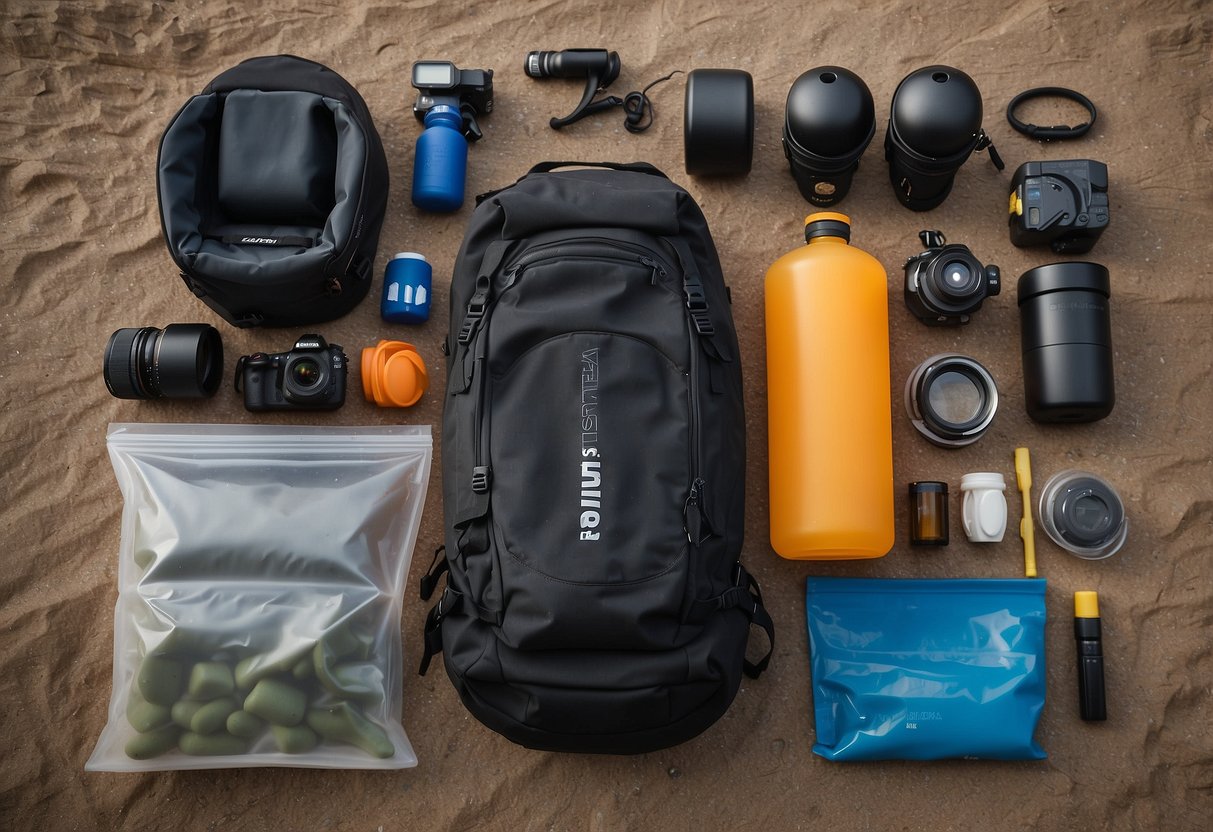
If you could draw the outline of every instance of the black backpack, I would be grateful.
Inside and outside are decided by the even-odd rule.
[[[364,100],[344,78],[321,64],[288,55],[248,59],[216,77],[178,112],[162,136],[158,161],[158,194],[165,241],[187,287],[228,322],[237,326],[293,326],[324,322],[345,314],[366,296],[372,282],[371,272],[387,202],[388,170],[383,148]]]
[[[427,618],[422,674],[437,651],[466,707],[485,724],[521,745],[544,750],[634,754],[669,747],[701,733],[727,710],[745,672],[756,679],[771,655],[751,664],[744,656],[751,623],[774,635],[756,584],[738,561],[743,538],[745,434],[740,360],[726,286],[704,216],[690,195],[650,165],[598,165],[601,169],[557,170],[575,163],[546,163],[504,190],[480,197],[456,264],[453,279],[442,443],[446,550],[422,581],[422,598],[429,598],[439,575],[450,569],[446,588]]]

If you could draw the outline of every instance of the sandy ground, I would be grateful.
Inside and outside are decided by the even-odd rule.
[[[13,1],[0,10],[0,386],[4,423],[0,460],[4,568],[0,572],[0,827],[7,829],[887,829],[1206,830],[1213,811],[1213,589],[1210,341],[1213,295],[1210,266],[1213,9],[1205,2],[874,3],[622,3],[585,6],[555,2],[258,5],[225,1],[104,4]],[[469,193],[505,185],[541,159],[651,160],[689,188],[708,216],[732,290],[746,371],[749,451],[746,563],[762,582],[780,633],[770,673],[744,686],[729,714],[700,738],[668,751],[624,759],[545,754],[517,748],[468,717],[443,673],[405,677],[404,721],[421,761],[413,771],[377,774],[276,769],[135,775],[85,774],[82,767],[104,723],[110,686],[120,499],[104,448],[109,421],[276,422],[366,424],[439,423],[444,374],[437,349],[447,322],[445,288],[470,206],[452,218],[418,213],[407,199],[416,124],[408,107],[410,62],[425,57],[496,69],[497,106],[470,158]],[[154,181],[156,144],[171,115],[214,75],[245,57],[283,52],[310,57],[337,69],[363,92],[383,137],[394,179],[376,274],[393,250],[420,249],[435,263],[436,316],[408,334],[380,321],[374,297],[320,331],[353,351],[387,336],[413,339],[428,359],[437,389],[409,412],[380,411],[355,396],[335,415],[253,417],[228,387],[203,404],[115,401],[100,375],[103,344],[116,327],[205,320],[220,326],[231,367],[240,353],[287,348],[296,331],[235,331],[195,300],[177,278],[160,237]],[[1087,467],[1117,484],[1132,519],[1130,542],[1113,560],[1085,564],[1038,537],[1040,567],[1048,582],[1048,701],[1037,735],[1050,756],[1042,763],[831,764],[813,756],[803,590],[807,574],[901,577],[1019,576],[1018,540],[983,549],[962,540],[953,499],[953,542],[946,550],[910,551],[902,525],[902,483],[996,469],[1011,477],[1013,446],[1031,446],[1038,483],[1061,467]],[[768,548],[762,275],[770,262],[797,244],[807,206],[795,190],[778,143],[785,93],[800,71],[829,62],[858,71],[876,96],[879,132],[842,207],[853,216],[853,240],[889,268],[899,542],[887,559],[861,564],[816,565],[783,561]],[[1109,419],[1093,425],[1050,428],[1030,422],[1023,407],[1013,282],[1026,269],[1056,258],[1009,245],[1003,219],[1010,171],[1025,160],[1082,156],[1106,160],[1112,172],[1112,226],[1092,255],[1112,270],[1118,405]],[[536,83],[521,72],[526,50],[608,45],[623,56],[620,95],[676,68],[740,67],[754,74],[758,108],[754,172],[740,181],[693,180],[682,171],[680,78],[655,89],[656,125],[642,137],[625,133],[618,113],[554,134],[546,120],[570,109],[580,93],[575,82]],[[894,86],[910,70],[940,61],[969,71],[985,94],[988,128],[1010,169],[1000,175],[980,155],[962,169],[950,200],[926,217],[896,205],[879,147]],[[918,438],[896,404],[905,375],[925,356],[955,348],[980,358],[1000,382],[1004,403],[988,436],[971,448],[944,453]],[[927,331],[900,303],[901,266],[922,227],[936,227],[1001,267],[1009,288],[966,331]],[[1100,106],[1099,124],[1083,142],[1046,146],[1012,133],[1001,112],[1015,92],[1050,83],[1082,89]],[[1083,587],[1101,592],[1111,716],[1103,725],[1078,720],[1069,598]],[[437,464],[412,575],[413,584],[442,534]],[[409,591],[403,613],[406,667],[415,664],[424,609]],[[1038,123],[1078,120],[1080,111],[1043,103],[1029,114]]]

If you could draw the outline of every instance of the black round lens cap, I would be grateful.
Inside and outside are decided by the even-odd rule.
[[[1118,495],[1099,479],[1079,476],[1066,482],[1053,501],[1053,522],[1059,533],[1067,540],[1079,546],[1090,548],[1096,548],[1107,544],[1117,535],[1124,520],[1124,508]]]
[[[1021,305],[1028,299],[1046,293],[1062,291],[1087,291],[1099,294],[1106,298],[1110,298],[1110,280],[1108,268],[1100,264],[1084,261],[1069,261],[1049,264],[1030,269],[1021,276],[1017,284],[1017,301]]]

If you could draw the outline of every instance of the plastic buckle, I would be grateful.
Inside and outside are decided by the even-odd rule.
[[[487,304],[483,298],[479,300],[473,297],[468,306],[457,341],[463,346],[469,343],[480,321],[484,316]]]
[[[476,493],[484,493],[488,491],[491,478],[491,468],[488,466],[477,466],[473,468],[472,479],[472,490]]]

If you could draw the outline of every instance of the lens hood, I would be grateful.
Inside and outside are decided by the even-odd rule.
[[[798,77],[789,90],[786,105],[782,138],[785,154],[790,164],[792,174],[802,195],[811,203],[822,207],[834,205],[846,195],[862,155],[875,135],[875,111],[871,92],[859,77],[845,68],[833,66],[823,66],[809,70]]]
[[[939,206],[950,193],[957,171],[985,138],[981,128],[983,113],[981,95],[973,80],[960,70],[942,64],[919,69],[904,78],[894,92],[885,140],[885,154],[889,164],[890,180],[900,202],[911,210],[925,211]]]

